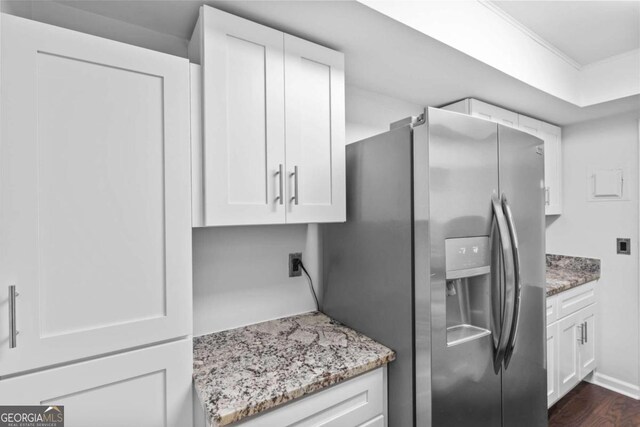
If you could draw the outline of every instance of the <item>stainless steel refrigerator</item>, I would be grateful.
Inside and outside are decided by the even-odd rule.
[[[537,137],[492,122],[430,107],[424,114],[392,125],[392,130],[347,146],[347,223],[323,225],[324,267],[323,311],[330,316],[396,350],[398,359],[389,365],[388,378],[389,427],[422,426],[509,426],[540,426],[547,425],[544,308],[545,295],[543,145]]]

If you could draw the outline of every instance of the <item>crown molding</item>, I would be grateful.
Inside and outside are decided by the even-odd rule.
[[[490,10],[506,22],[530,38],[556,56],[578,71],[580,71],[583,67],[582,65],[557,48],[539,35],[525,26],[490,0],[476,0],[481,4]]]

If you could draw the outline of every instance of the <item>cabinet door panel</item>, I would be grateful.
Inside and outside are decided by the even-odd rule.
[[[596,368],[596,362],[595,351],[596,347],[595,332],[595,306],[591,305],[581,311],[581,323],[584,325],[585,331],[584,330],[585,342],[580,347],[580,378],[582,379]]]
[[[539,120],[535,119],[519,114],[518,115],[518,128],[521,130],[531,134],[535,136],[540,137],[541,128],[542,124]]]
[[[559,358],[558,362],[559,372],[559,393],[561,397],[580,382],[579,361],[579,349],[580,331],[579,326],[581,317],[579,313],[575,313],[565,318],[561,319],[558,323],[559,328],[558,333]]]
[[[206,225],[268,224],[285,222],[284,204],[279,204],[279,166],[284,164],[284,92],[283,33],[209,7],[202,7],[202,23],[203,118],[204,190],[205,199],[204,214]]]
[[[556,135],[545,134],[545,151],[548,152],[548,165],[549,171],[545,174],[548,190],[548,204],[546,210],[547,214],[554,215],[558,215],[562,213],[562,185],[561,172],[562,168],[561,159],[561,146],[560,137]]]
[[[65,405],[65,425],[70,427],[93,426],[98,427],[129,426],[151,427],[191,425],[191,386],[192,352],[191,339],[157,346],[17,377],[0,381],[0,402],[10,405]]]
[[[471,115],[489,120],[511,127],[516,128],[518,127],[518,114],[513,112],[475,99],[470,99],[470,113]]]
[[[541,125],[541,137],[544,141],[545,151],[545,173],[546,201],[546,206],[545,211],[547,215],[558,215],[562,213],[562,162],[561,139],[561,128],[542,122]]]
[[[0,327],[0,375],[100,354],[189,334],[191,329],[191,249],[189,183],[188,107],[188,64],[186,60],[15,17],[3,16],[2,118],[0,232],[0,317],[7,319],[7,286],[15,285],[19,294],[16,300],[17,347],[9,350],[6,339],[10,332],[4,321]]]
[[[559,399],[559,392],[558,359],[559,355],[558,340],[558,322],[547,326],[547,338],[546,342],[547,348],[547,393],[548,397],[547,399],[549,407]]]
[[[285,34],[286,145],[288,200],[287,223],[329,222],[345,220],[345,163],[344,110],[344,59],[343,54]],[[293,175],[297,169],[297,176]]]

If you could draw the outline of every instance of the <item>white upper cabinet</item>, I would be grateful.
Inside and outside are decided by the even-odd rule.
[[[472,98],[468,98],[443,107],[443,109],[473,116],[489,120],[524,131],[536,136],[544,141],[545,169],[544,179],[545,183],[545,215],[562,215],[562,161],[561,138],[561,128],[481,101]]]
[[[191,253],[188,60],[16,17],[2,15],[2,127],[0,151],[0,337],[0,376],[161,341],[191,334]],[[19,331],[14,349],[9,347],[12,329]],[[9,287],[14,285],[18,295],[10,299]],[[15,318],[14,329],[5,320]]]
[[[192,73],[192,110],[197,111],[200,103],[202,112],[192,122],[194,175],[193,226],[327,222],[345,220],[344,127],[344,58],[342,54],[210,7],[203,6],[189,48],[191,60],[201,63],[200,71]]]

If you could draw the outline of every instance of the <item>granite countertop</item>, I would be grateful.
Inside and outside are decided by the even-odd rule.
[[[600,278],[600,259],[574,257],[568,256],[547,254],[546,259],[546,274],[547,296],[551,296],[589,282],[596,280]]]
[[[395,359],[395,352],[357,332],[346,327],[319,312],[313,312],[193,338],[194,364],[193,378],[196,392],[213,427],[226,425],[274,407],[381,366]]]

